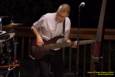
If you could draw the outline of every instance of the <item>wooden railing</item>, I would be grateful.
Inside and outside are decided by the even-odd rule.
[[[91,44],[84,44],[86,45],[82,45],[79,47],[79,51],[77,48],[68,47],[70,48],[66,48],[62,49],[64,50],[63,54],[64,53],[63,57],[65,64],[65,71],[66,75],[71,75],[71,77],[74,76],[78,75],[78,77],[90,77],[88,76],[92,73],[89,74],[88,72],[92,72],[90,70],[90,61],[91,57],[90,52]],[[115,44],[115,37],[114,32],[115,34],[115,29],[105,29],[104,36],[103,48],[102,55],[101,63],[98,65],[100,65],[97,70],[98,71],[114,71],[114,68],[111,67],[114,67],[114,64],[112,64],[114,60],[113,55],[114,57],[114,52],[112,51],[115,51],[114,42]],[[25,58],[27,55],[28,57],[28,55],[31,50],[31,42],[34,37],[34,36],[30,28],[31,27],[26,27],[18,26],[14,28],[13,27],[15,34],[16,34],[14,38],[15,38],[15,40],[18,44],[17,43],[17,48],[16,53],[17,51],[17,57],[21,63]],[[96,30],[98,29],[92,28],[80,28],[79,36],[81,37],[78,37],[82,40],[95,40],[96,36]],[[76,40],[77,38],[77,32],[78,34],[77,28],[71,28],[71,32],[70,37],[72,40]],[[9,31],[13,29],[12,28],[8,29],[10,28],[4,28]]]

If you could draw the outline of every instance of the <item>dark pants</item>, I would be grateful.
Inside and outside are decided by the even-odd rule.
[[[50,74],[50,72],[53,72],[53,77],[63,77],[64,71],[64,65],[62,55],[62,50],[55,51],[51,50],[51,53],[45,56],[41,59],[39,60],[35,60],[34,62],[35,66],[34,64],[34,71],[36,72],[33,73],[34,77],[51,77]],[[51,71],[50,69],[51,66]]]
[[[50,55],[50,61],[52,70],[54,77],[63,77],[64,72],[64,68],[63,57],[62,50],[57,50],[59,51],[52,51]]]

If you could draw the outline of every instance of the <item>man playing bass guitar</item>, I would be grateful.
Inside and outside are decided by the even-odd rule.
[[[51,40],[54,39],[58,37],[63,37],[64,39],[62,40],[68,43],[71,43],[70,39],[69,41],[69,36],[71,25],[71,23],[69,17],[68,18],[70,11],[70,6],[67,4],[63,4],[61,5],[60,5],[56,12],[52,13],[46,13],[45,15],[41,16],[41,18],[37,21],[34,23],[33,24],[31,28],[36,38],[36,39],[33,44],[35,46],[33,47],[38,47],[38,50],[38,51],[35,49],[32,50],[32,52],[31,56],[37,60],[40,68],[39,67],[39,72],[37,73],[40,73],[35,76],[36,77],[49,77],[49,63],[51,64],[52,72],[53,70],[54,77],[63,77],[64,68],[62,56],[62,50],[61,48],[47,49],[44,48],[43,49],[44,45]],[[41,57],[41,53],[43,52],[44,53],[48,53],[44,51],[50,51],[50,54],[45,55]],[[39,49],[40,48],[43,48],[42,50]]]

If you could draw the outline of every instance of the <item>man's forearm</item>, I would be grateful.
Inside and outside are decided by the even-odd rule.
[[[33,27],[31,28],[36,37],[37,38],[41,38],[41,37],[40,33],[36,30],[37,29]]]
[[[70,32],[68,31],[66,32],[65,33],[64,37],[67,41],[69,38],[69,36]]]

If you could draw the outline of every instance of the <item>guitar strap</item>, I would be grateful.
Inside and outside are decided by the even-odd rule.
[[[64,18],[63,27],[63,37],[65,34],[65,20]]]

